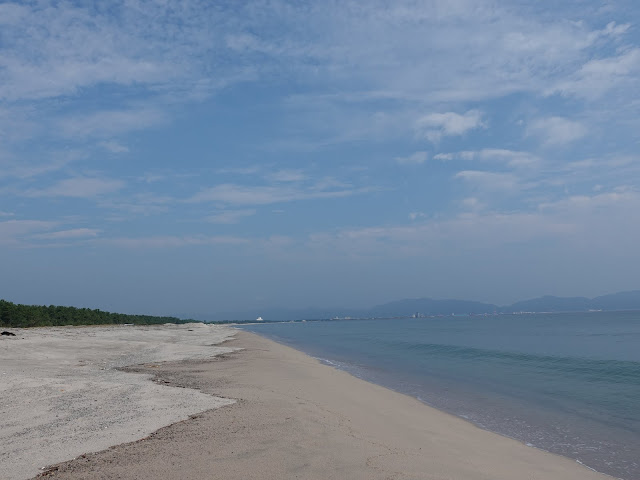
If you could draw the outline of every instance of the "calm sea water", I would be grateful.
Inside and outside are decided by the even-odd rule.
[[[627,480],[640,480],[640,312],[595,312],[574,314],[548,314],[478,317],[446,317],[436,318],[275,323],[245,326],[243,328],[297,348],[356,376],[416,397],[428,404],[462,417],[486,429],[512,437],[532,446],[573,458],[596,470]]]

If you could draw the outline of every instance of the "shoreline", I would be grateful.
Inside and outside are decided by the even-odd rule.
[[[364,376],[359,376],[334,361],[327,358],[317,356],[296,347],[269,337],[258,334],[254,332],[246,332],[248,333],[259,336],[273,342],[298,351],[316,360],[321,364],[345,373],[355,378],[384,388],[416,400],[429,408],[436,410],[442,414],[449,415],[470,424],[479,429],[514,441],[528,448],[534,449],[547,454],[571,460],[593,472],[600,474],[612,479],[621,480],[621,479],[605,472],[600,471],[590,466],[579,459],[551,451],[546,449],[521,440],[516,437],[494,430],[492,430],[479,423],[472,420],[463,415],[456,414],[454,411],[449,411],[427,401],[419,396],[412,394],[382,383],[376,382]]]
[[[320,364],[345,373],[358,380],[373,384],[418,401],[422,404],[443,414],[451,416],[484,431],[516,442],[525,447],[534,449],[543,453],[570,460],[587,469],[592,472],[602,475],[606,478],[617,480],[621,480],[619,478],[598,470],[586,464],[578,459],[550,451],[532,444],[522,441],[517,438],[497,431],[491,430],[469,419],[450,411],[445,410],[424,400],[420,397],[407,393],[384,384],[375,382],[367,378],[358,376],[351,372],[346,368],[342,368],[339,364],[327,358],[319,357],[281,341],[249,331],[238,329],[240,331],[263,338],[269,341],[297,351],[315,360]],[[528,314],[529,312],[514,313],[515,314]]]
[[[235,404],[197,414],[189,419],[160,429],[145,439],[120,445],[57,465],[39,477],[55,479],[91,478],[125,478],[244,479],[248,478],[363,479],[438,479],[453,478],[465,480],[525,478],[535,480],[591,480],[612,478],[589,469],[570,459],[529,447],[515,440],[482,429],[460,418],[429,406],[412,397],[363,380],[324,364],[302,352],[249,332],[239,331],[226,345],[240,350],[207,360],[191,360],[162,364],[154,372],[164,383],[199,389],[204,393],[237,400]],[[142,365],[133,369],[148,372],[148,366]]]

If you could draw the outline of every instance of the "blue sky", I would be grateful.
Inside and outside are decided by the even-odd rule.
[[[405,297],[462,298],[504,303],[544,294],[588,296],[639,288],[640,240],[640,7],[635,1],[504,1],[288,2],[279,0],[235,2],[136,0],[104,2],[38,1],[0,2],[0,297],[17,302],[87,306],[120,311],[186,315],[269,306],[367,306]]]

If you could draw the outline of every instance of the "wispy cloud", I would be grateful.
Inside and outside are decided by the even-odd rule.
[[[205,220],[212,223],[227,224],[232,224],[237,223],[244,218],[252,216],[256,214],[256,210],[252,209],[244,209],[240,210],[227,210],[216,213],[206,218]]]
[[[0,222],[0,245],[17,246],[22,246],[26,245],[26,237],[32,234],[43,232],[56,228],[58,222],[51,221],[31,220],[10,220]]]
[[[77,93],[79,89],[103,83],[127,85],[137,84],[150,85],[165,84],[182,75],[180,69],[172,68],[175,59],[171,57],[180,52],[186,53],[188,49],[183,42],[172,42],[168,37],[169,18],[156,17],[156,22],[141,22],[159,12],[150,4],[141,4],[136,8],[120,8],[120,22],[115,22],[113,18],[103,12],[66,3],[43,2],[36,4],[20,4],[12,3],[2,5],[3,29],[6,34],[5,48],[9,49],[3,57],[3,70],[0,97],[9,100],[41,99]],[[148,44],[166,47],[163,58],[152,56]]]
[[[217,174],[245,175],[255,175],[260,173],[264,171],[264,166],[260,165],[250,165],[252,166],[240,167],[227,167],[216,170]]]
[[[103,141],[98,144],[105,149],[112,153],[116,154],[125,153],[129,152],[129,148],[114,140],[108,141]]]
[[[120,180],[104,178],[84,177],[74,177],[60,181],[52,186],[40,189],[33,189],[25,192],[25,196],[34,197],[63,197],[86,198],[91,198],[120,190],[126,183]]]
[[[281,170],[267,174],[266,177],[268,179],[275,182],[300,182],[306,180],[308,177],[303,171],[299,170],[293,170],[290,169],[286,170]]]
[[[545,146],[562,146],[576,141],[584,137],[588,134],[588,130],[586,126],[579,122],[562,117],[554,116],[553,117],[541,118],[535,120],[530,123],[527,129],[527,135],[538,137]]]
[[[631,239],[640,234],[640,228],[637,224],[630,225],[626,218],[629,213],[640,207],[640,195],[631,189],[603,192],[592,195],[570,196],[555,202],[542,204],[531,211],[509,212],[479,211],[477,199],[468,199],[467,206],[474,211],[461,213],[450,219],[428,219],[408,225],[390,225],[341,230],[329,233],[316,233],[309,237],[307,247],[321,250],[338,251],[349,255],[364,256],[390,254],[401,257],[437,257],[443,255],[455,256],[475,250],[494,251],[515,242],[536,248],[540,239],[547,238],[572,249],[576,240],[594,245],[623,244],[627,250]],[[593,225],[608,226],[594,231]],[[627,233],[624,238],[615,238],[623,231]]]
[[[434,155],[434,160],[449,161],[456,159],[466,161],[479,160],[485,162],[493,162],[505,165],[512,168],[531,167],[538,165],[541,161],[537,155],[527,152],[504,149],[489,148],[476,151],[465,151],[450,153],[442,153]]]
[[[86,159],[87,155],[84,151],[77,149],[67,149],[69,150],[57,151],[55,150],[47,151],[44,160],[38,155],[34,155],[36,159],[28,158],[31,156],[18,156],[17,158],[10,156],[4,163],[0,172],[0,178],[5,177],[12,177],[22,179],[30,179],[59,171],[72,164]]]
[[[396,157],[395,160],[398,164],[403,165],[413,165],[422,164],[426,161],[428,157],[428,153],[425,151],[418,151],[408,156],[402,157]]]
[[[496,248],[514,242],[524,242],[542,238],[565,237],[575,232],[575,226],[560,219],[545,216],[537,212],[502,213],[496,212],[477,213],[467,212],[447,220],[419,222],[409,225],[391,225],[353,229],[345,229],[332,233],[321,233],[310,235],[307,247],[318,250],[340,252],[344,254],[367,257],[383,254],[398,257],[415,257],[424,258],[461,255],[470,251],[489,248]]]
[[[460,114],[454,112],[438,113],[429,114],[421,117],[415,122],[415,128],[418,135],[425,138],[434,143],[439,141],[442,137],[451,136],[459,136],[464,134],[469,131],[483,126],[482,115],[479,111],[473,110]]]
[[[140,192],[130,196],[119,195],[114,198],[100,199],[98,203],[99,207],[124,213],[124,217],[110,217],[114,219],[116,218],[121,220],[135,216],[147,216],[165,214],[171,210],[179,201],[174,198],[169,196],[156,194],[148,192]]]
[[[635,83],[640,72],[640,48],[631,48],[615,56],[589,60],[581,66],[579,70],[567,78],[562,80],[552,87],[548,89],[547,94],[559,93],[567,95],[573,95],[590,99],[595,99],[617,87],[632,87]]]
[[[622,6],[610,1],[606,9],[579,0],[543,6],[533,0],[506,0],[293,2],[289,0],[248,0],[230,5],[202,0],[176,2],[135,0],[110,3],[0,0],[0,198],[1,212],[0,242],[11,247],[86,245],[107,256],[117,248],[145,249],[184,248],[184,260],[204,269],[201,252],[259,252],[266,263],[274,252],[297,251],[304,263],[372,252],[371,267],[382,270],[387,254],[432,260],[441,254],[464,268],[456,253],[488,249],[500,257],[505,245],[593,245],[610,234],[611,245],[640,235],[633,224],[640,167],[636,137],[640,127],[640,45],[636,22],[640,8],[628,1]],[[248,255],[221,257],[226,269]],[[583,257],[590,260],[611,248],[592,248]],[[638,249],[633,246],[623,251],[631,259]]]
[[[76,229],[63,230],[46,233],[37,234],[32,237],[36,239],[57,240],[64,240],[82,238],[92,238],[97,237],[100,231],[96,229],[84,228],[74,228]]]
[[[470,170],[467,170],[456,173],[455,178],[462,179],[485,190],[495,190],[512,191],[519,187],[520,183],[518,177],[510,173],[505,173]]]
[[[232,184],[222,184],[203,190],[191,197],[188,201],[192,203],[215,202],[231,205],[260,205],[280,203],[303,200],[337,198],[370,192],[371,188],[357,188],[334,190],[317,189],[313,187],[305,188],[282,186],[251,186]]]
[[[461,203],[462,203],[463,207],[468,210],[477,211],[481,210],[486,207],[485,206],[478,198],[474,197],[468,197],[463,199]]]
[[[59,126],[63,135],[70,138],[76,138],[95,137],[102,138],[144,129],[161,124],[165,121],[166,117],[160,110],[143,108],[114,111],[101,111],[90,114],[82,114],[60,119]],[[101,142],[100,145],[112,151],[114,147],[119,151],[114,153],[121,153],[123,147],[112,141],[109,143]]]
[[[251,240],[242,237],[224,236],[212,236],[197,235],[193,236],[158,236],[136,237],[118,237],[101,239],[96,241],[97,244],[134,249],[159,248],[157,249],[209,245],[247,245]]]

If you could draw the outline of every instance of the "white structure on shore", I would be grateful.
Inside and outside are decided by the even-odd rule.
[[[260,316],[258,317],[257,317],[256,321],[260,321],[258,322],[264,321],[262,317]]]

